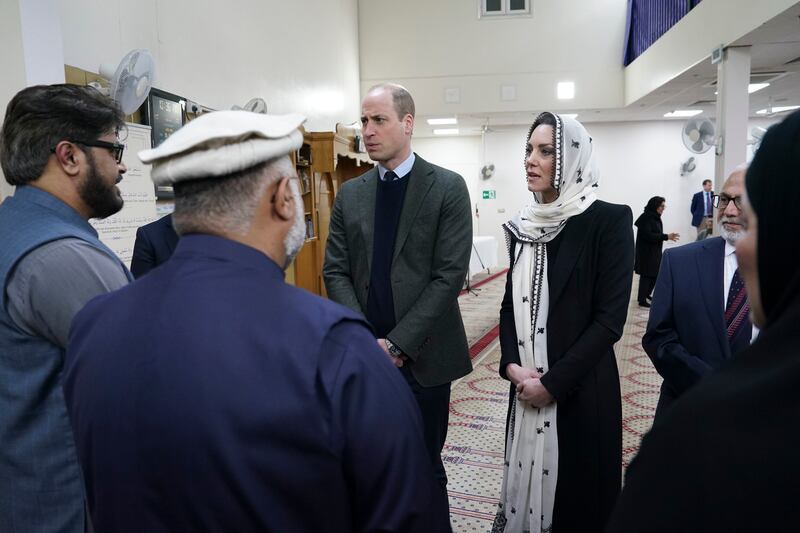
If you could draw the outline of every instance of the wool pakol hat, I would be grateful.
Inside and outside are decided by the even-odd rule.
[[[151,177],[155,185],[170,185],[181,182],[218,176],[226,176],[291,153],[302,145],[303,136],[299,128],[307,119],[300,114],[270,115],[241,111],[217,111],[201,115],[178,130],[156,148],[142,151],[137,154],[143,163],[152,164]]]

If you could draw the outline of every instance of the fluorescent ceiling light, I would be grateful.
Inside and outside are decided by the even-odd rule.
[[[562,113],[561,112],[560,116],[565,117],[571,118],[573,119],[577,118],[578,114]]]
[[[557,87],[557,98],[562,100],[567,99],[573,99],[575,95],[575,86],[574,82],[569,81],[565,82],[558,82]]]
[[[762,115],[769,114],[775,114],[787,111],[795,110],[800,108],[800,106],[794,105],[796,106],[774,106],[770,109],[765,109],[759,110],[755,113]]]
[[[430,125],[453,125],[457,124],[457,118],[434,118],[432,119],[427,119],[427,123]]]
[[[434,129],[433,131],[434,135],[458,135],[459,133],[459,129],[457,128],[447,128],[443,129]]]
[[[664,117],[669,118],[680,118],[691,117],[702,113],[702,110],[675,110],[664,114]]]

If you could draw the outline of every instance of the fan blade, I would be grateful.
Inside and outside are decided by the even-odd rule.
[[[111,96],[120,106],[126,115],[134,112],[146,99],[152,84],[155,71],[155,62],[149,51],[142,49],[136,49],[129,52],[120,63],[111,81]]]

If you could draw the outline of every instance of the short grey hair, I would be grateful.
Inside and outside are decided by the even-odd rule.
[[[243,234],[248,232],[257,208],[267,187],[273,182],[288,176],[294,176],[295,170],[290,158],[283,156],[227,176],[192,180],[175,184],[175,210],[173,214],[173,225],[179,235],[191,233],[202,233],[218,235]]]

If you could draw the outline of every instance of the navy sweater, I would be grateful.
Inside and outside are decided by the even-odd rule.
[[[403,178],[390,181],[378,181],[375,210],[373,252],[366,315],[367,320],[371,323],[378,338],[384,338],[394,328],[396,321],[390,275],[399,220],[410,175]]]

